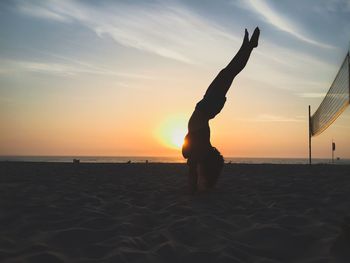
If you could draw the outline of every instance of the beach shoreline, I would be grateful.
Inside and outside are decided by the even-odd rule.
[[[328,262],[338,250],[334,247],[341,233],[344,220],[349,214],[350,200],[348,196],[350,186],[349,165],[245,164],[226,164],[216,189],[209,193],[190,196],[186,191],[187,164],[169,163],[62,163],[0,162],[0,262],[271,262]]]
[[[180,152],[179,155],[173,156],[87,156],[78,156],[80,155],[71,156],[0,156],[0,162],[12,161],[21,162],[53,162],[70,163],[74,160],[78,160],[82,163],[128,163],[126,162],[135,163],[186,163],[186,160],[182,156]],[[224,156],[225,163],[240,164],[309,164],[309,158],[287,158],[267,157],[263,158],[255,157],[240,157]],[[340,159],[336,158],[333,163],[331,158],[312,158],[312,164],[327,164],[350,165],[350,159]]]

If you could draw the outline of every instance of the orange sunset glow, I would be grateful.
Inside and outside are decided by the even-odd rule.
[[[171,117],[167,119],[163,122],[161,123],[159,128],[155,135],[156,137],[163,145],[172,149],[180,150],[184,141],[184,138],[187,132],[187,121],[185,116],[180,116],[176,117]]]
[[[270,5],[265,1],[241,1],[210,7],[211,3],[203,5],[176,2],[154,4],[141,1],[139,5],[129,3],[94,6],[80,1],[66,1],[60,4],[54,1],[39,3],[40,8],[33,3],[20,1],[2,15],[0,54],[0,120],[1,126],[0,155],[82,155],[123,156],[181,156],[181,146],[187,131],[187,122],[196,105],[215,76],[230,60],[240,47],[245,27],[251,32],[257,24],[262,31],[259,48],[254,51],[245,69],[235,80],[227,95],[227,101],[223,110],[210,124],[212,144],[220,150],[224,156],[237,157],[308,157],[308,105],[315,111],[329,88],[348,50],[349,16],[333,15],[326,20],[314,15],[313,20],[308,19],[310,10],[305,7],[306,13],[290,8],[285,10],[282,4]],[[313,157],[329,157],[332,138],[337,142],[337,155],[343,158],[350,158],[350,110],[348,109],[322,134],[313,139]]]

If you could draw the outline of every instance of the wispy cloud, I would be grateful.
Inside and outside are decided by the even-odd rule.
[[[319,93],[300,93],[297,95],[303,98],[324,98],[326,94],[327,93],[322,93],[323,92]]]
[[[305,120],[305,116],[298,116],[292,117],[279,115],[264,113],[262,114],[258,114],[257,116],[250,118],[238,118],[238,120],[246,122],[265,122],[269,123],[269,122],[273,123],[282,122],[304,122]]]
[[[19,11],[26,14],[31,16],[40,18],[44,18],[61,22],[69,22],[72,20],[67,16],[58,12],[57,13],[57,8],[52,9],[48,6],[43,6],[37,5],[34,9],[32,4],[28,2],[21,2],[21,3],[18,7]]]
[[[153,3],[147,2],[139,5],[135,5],[125,2],[106,5],[91,6],[84,2],[68,1],[52,1],[24,3],[25,8],[21,8],[22,1],[17,9],[24,14],[54,21],[61,22],[54,17],[47,16],[45,10],[65,18],[64,22],[77,23],[92,30],[99,38],[111,38],[120,45],[148,52],[166,58],[191,64],[210,65],[222,64],[222,60],[231,55],[234,48],[239,46],[243,35],[237,36],[227,29],[220,26],[214,22],[195,13],[187,7],[175,2],[159,2]],[[249,66],[252,68],[256,67],[254,77],[270,82],[276,87],[285,88],[291,71],[297,72],[305,67],[312,68],[330,68],[329,64],[324,63],[317,58],[283,47],[278,46],[265,39],[260,45],[262,49],[256,49],[256,64]],[[77,64],[84,69],[99,71],[101,69],[93,69],[88,65],[77,63],[71,59],[64,59],[68,63]],[[276,76],[272,80],[265,72],[270,72]],[[60,73],[60,66],[55,66],[56,72]],[[265,65],[262,72],[258,65]],[[275,73],[277,69],[280,73],[278,77]],[[283,70],[289,73],[283,75]],[[208,52],[214,48],[214,52]],[[61,57],[57,57],[59,62]],[[279,77],[281,81],[277,82]]]
[[[108,69],[90,64],[85,62],[75,61],[63,63],[44,61],[36,61],[0,60],[1,64],[6,66],[7,70],[2,72],[0,68],[0,74],[11,74],[11,72],[17,72],[17,71],[38,73],[45,74],[49,74],[63,76],[67,77],[74,76],[81,74],[90,74],[99,75],[114,76],[132,79],[153,79],[153,76],[143,74],[126,72],[112,71]],[[65,58],[60,56],[58,57]]]
[[[304,121],[302,118],[290,117],[276,115],[266,114],[259,114],[254,120],[254,121],[261,122],[300,122]]]
[[[21,2],[18,6],[18,10],[26,15],[63,22],[74,21],[93,30],[100,37],[109,36],[119,44],[145,51],[164,57],[187,63],[195,64],[201,61],[202,54],[207,53],[206,47],[220,43],[227,43],[227,46],[232,45],[232,41],[240,41],[229,33],[213,23],[208,21],[192,12],[178,3],[165,3],[159,2],[151,4],[147,3],[137,6],[130,4],[120,3],[106,7],[102,5],[93,7],[89,5],[80,2],[66,1],[47,1],[34,4],[33,3]]]
[[[241,5],[245,6],[248,10],[253,10],[260,15],[269,23],[280,30],[285,32],[295,37],[300,40],[310,44],[324,48],[333,48],[332,46],[325,44],[321,43],[318,41],[313,39],[302,32],[303,30],[299,28],[285,17],[281,15],[271,7],[266,0],[247,0],[245,1],[241,1]]]
[[[14,63],[18,68],[23,70],[28,71],[40,73],[59,74],[59,75],[70,76],[77,75],[75,74],[85,72],[87,71],[81,71],[80,69],[72,67],[68,65],[61,64],[55,63],[47,63],[37,62],[25,61],[22,61]]]
[[[324,12],[333,13],[345,13],[350,12],[350,1],[346,0],[319,0],[314,8],[314,10],[323,15],[326,13]]]

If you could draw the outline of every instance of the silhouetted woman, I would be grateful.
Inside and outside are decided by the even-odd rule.
[[[182,149],[182,154],[187,160],[189,167],[188,183],[191,193],[207,190],[214,187],[221,172],[223,167],[224,161],[223,157],[217,149],[210,144],[210,135],[209,120],[214,118],[220,112],[224,105],[226,100],[226,94],[230,87],[234,78],[245,66],[253,49],[258,46],[258,42],[260,31],[258,27],[256,27],[252,36],[249,41],[249,35],[246,29],[243,42],[238,52],[228,65],[223,69],[219,73],[208,88],[202,100],[198,102],[188,124],[188,134],[186,135]]]

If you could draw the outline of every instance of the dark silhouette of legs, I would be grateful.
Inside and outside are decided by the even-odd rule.
[[[249,41],[249,34],[246,28],[245,30],[245,34],[243,42],[238,52],[226,67],[219,72],[219,73],[210,85],[207,90],[205,96],[208,96],[213,93],[217,93],[221,95],[221,96],[225,96],[231,85],[235,76],[239,74],[243,69],[246,65],[248,61],[253,48],[257,47],[260,33],[258,26],[254,31],[254,33]]]

